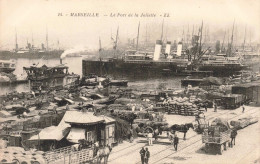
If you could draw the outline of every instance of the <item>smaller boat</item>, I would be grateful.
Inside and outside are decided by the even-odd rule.
[[[31,80],[38,80],[36,81],[43,80],[57,78],[63,78],[68,75],[68,67],[63,65],[59,65],[54,67],[47,67],[46,65],[40,66],[42,67],[37,67],[37,65],[34,65],[30,67],[24,67],[23,69],[26,71],[28,79]]]
[[[127,86],[128,82],[127,80],[110,80],[109,85],[112,86]]]
[[[16,69],[16,63],[14,61],[10,60],[0,60],[0,72],[11,73]]]

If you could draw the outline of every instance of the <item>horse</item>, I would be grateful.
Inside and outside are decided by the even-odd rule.
[[[194,127],[192,123],[185,123],[187,124],[182,125],[184,124],[180,125],[176,124],[172,125],[169,129],[172,133],[173,132],[174,135],[176,131],[184,133],[184,138],[182,139],[186,140],[186,134],[189,129],[190,128],[194,129]]]
[[[108,145],[104,147],[98,149],[97,154],[97,163],[101,163],[101,162],[104,157],[104,164],[107,164],[109,155],[110,155],[111,150],[112,152],[112,147]]]

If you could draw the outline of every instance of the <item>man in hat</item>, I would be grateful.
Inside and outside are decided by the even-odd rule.
[[[140,153],[141,159],[142,164],[144,164],[145,151],[144,147],[142,147],[139,153]]]
[[[178,143],[179,143],[179,139],[177,135],[178,134],[175,134],[174,139],[174,145],[175,151],[177,151]]]
[[[145,157],[144,155],[145,164],[149,164],[148,163],[150,157],[150,153],[147,147],[145,150]]]

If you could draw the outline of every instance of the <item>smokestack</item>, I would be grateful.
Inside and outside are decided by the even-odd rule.
[[[171,50],[171,42],[169,41],[167,41],[166,46],[165,53],[168,54],[169,57]]]
[[[177,48],[177,56],[181,56],[182,52],[182,42],[179,42]]]
[[[162,45],[162,41],[160,40],[156,40],[155,51],[154,52],[154,56],[153,60],[156,61],[158,61],[160,57]]]
[[[60,58],[60,64],[62,64],[62,58]]]

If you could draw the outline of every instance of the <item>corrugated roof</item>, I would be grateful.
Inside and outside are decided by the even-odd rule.
[[[67,123],[74,124],[95,124],[106,121],[103,118],[92,115],[94,114],[90,112],[73,111],[68,111],[66,112],[70,112],[68,116],[64,121]]]
[[[111,123],[116,121],[116,120],[110,117],[103,115],[99,115],[101,116],[97,116],[99,117],[103,119],[104,119],[105,123]]]

